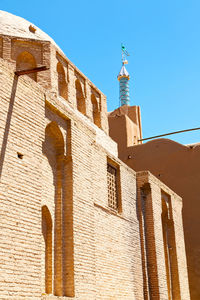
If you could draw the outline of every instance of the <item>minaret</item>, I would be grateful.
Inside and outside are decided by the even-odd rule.
[[[118,78],[120,86],[120,102],[121,106],[125,105],[129,105],[130,100],[129,95],[129,81],[130,77],[128,72],[127,71],[125,67],[125,64],[128,64],[128,61],[124,57],[129,55],[126,50],[124,46],[123,45],[121,46],[122,52],[122,67],[119,73],[117,78]]]

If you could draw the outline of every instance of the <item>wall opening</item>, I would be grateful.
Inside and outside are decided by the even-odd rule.
[[[51,294],[52,292],[52,221],[50,213],[47,207],[48,206],[43,206],[42,209],[42,232],[45,244],[45,293],[47,294]]]
[[[19,159],[23,159],[23,154],[18,152],[17,151],[17,156]]]
[[[68,87],[65,76],[65,73],[63,65],[59,62],[57,64],[58,83],[58,92],[60,96],[67,100],[68,98]]]
[[[82,114],[86,115],[86,105],[85,100],[82,89],[81,84],[79,80],[80,79],[76,79],[75,83],[76,93],[77,108]]]
[[[36,61],[33,55],[26,51],[24,51],[19,54],[16,60],[16,71],[24,70],[33,69],[37,67]],[[35,81],[37,81],[37,73],[26,74],[28,76]]]
[[[93,116],[93,120],[94,124],[98,126],[100,129],[101,127],[101,123],[100,112],[97,100],[94,94],[91,95],[92,110]]]

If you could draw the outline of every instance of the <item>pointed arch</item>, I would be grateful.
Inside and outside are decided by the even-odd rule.
[[[98,103],[96,98],[94,94],[92,92],[91,99],[92,106],[93,120],[94,124],[98,126],[100,128],[101,128],[101,124],[100,113]]]
[[[45,133],[45,140],[43,144],[43,153],[47,158],[52,170],[53,176],[54,203],[52,203],[54,213],[53,220],[54,237],[53,246],[53,280],[52,278],[53,286],[53,290],[52,294],[56,296],[65,296],[74,297],[74,269],[73,222],[73,194],[72,187],[73,189],[72,181],[72,160],[66,160],[64,153],[65,142],[63,134],[56,121],[52,121],[46,126]]]
[[[51,154],[50,156],[54,155],[53,156],[57,157],[64,154],[64,140],[63,135],[59,127],[56,122],[53,121],[47,125],[45,131],[45,142],[46,148],[45,146],[46,151],[48,149],[49,154]]]
[[[68,87],[65,76],[65,73],[63,65],[59,62],[57,64],[58,83],[58,92],[60,96],[67,100],[68,98]]]
[[[51,166],[54,177],[55,198],[54,199],[55,208],[54,217],[54,295],[58,296],[62,296],[62,262],[63,264],[62,257],[62,198],[62,172],[64,153],[64,140],[63,135],[59,127],[55,121],[53,121],[47,125],[45,130],[45,134],[44,153],[46,155]]]
[[[19,54],[16,60],[16,69],[17,71],[24,70],[32,69],[36,68],[37,64],[36,63],[35,57],[30,53],[26,51],[24,51]],[[30,78],[37,82],[37,73],[30,73],[32,74],[27,74]]]
[[[80,79],[76,79],[75,84],[76,92],[77,108],[81,113],[85,115],[86,113],[86,105],[85,100],[82,89],[81,84],[79,80]]]
[[[52,293],[52,220],[51,215],[47,207],[48,206],[43,206],[42,209],[42,232],[45,244],[45,293],[50,294]]]

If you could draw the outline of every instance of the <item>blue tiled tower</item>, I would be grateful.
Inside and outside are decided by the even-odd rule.
[[[125,105],[129,105],[130,100],[129,95],[129,80],[130,76],[125,67],[125,63],[127,63],[127,61],[122,61],[122,67],[118,75],[118,78],[120,86],[120,100],[121,106]]]

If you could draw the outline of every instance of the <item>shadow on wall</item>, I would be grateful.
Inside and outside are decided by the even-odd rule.
[[[94,124],[98,126],[100,129],[101,127],[101,122],[100,109],[96,98],[94,94],[91,95],[92,110],[93,116],[93,120]]]
[[[76,91],[77,108],[82,114],[86,115],[86,105],[85,100],[82,89],[79,79],[76,79],[75,83]]]
[[[60,96],[67,100],[68,98],[68,87],[65,76],[65,72],[63,67],[61,63],[59,61],[57,65],[58,82],[58,92]]]
[[[17,71],[33,69],[37,67],[36,61],[33,55],[30,53],[26,51],[24,51],[19,54],[16,60],[16,69]],[[37,82],[37,73],[31,73],[26,75],[30,77],[30,78]]]
[[[19,76],[15,75],[13,81],[12,89],[11,94],[9,106],[7,115],[6,122],[3,139],[0,156],[0,178],[1,178],[3,166],[7,144],[10,126],[13,110],[16,92],[17,89],[18,77]],[[26,51],[24,51],[18,55],[16,62],[16,70],[19,71],[19,70],[32,69],[36,67],[36,63],[35,59],[33,55]],[[36,72],[31,74],[27,74],[27,76],[28,76],[35,81],[37,81],[37,76]]]
[[[42,207],[42,232],[45,243],[45,293],[50,294],[52,293],[52,220],[51,215],[46,205]]]
[[[3,166],[5,155],[8,139],[9,132],[10,128],[11,121],[13,110],[15,98],[17,87],[18,80],[18,76],[16,75],[15,74],[13,81],[12,89],[11,94],[9,106],[7,115],[5,128],[4,132],[2,145],[0,155],[0,178],[1,178]]]

